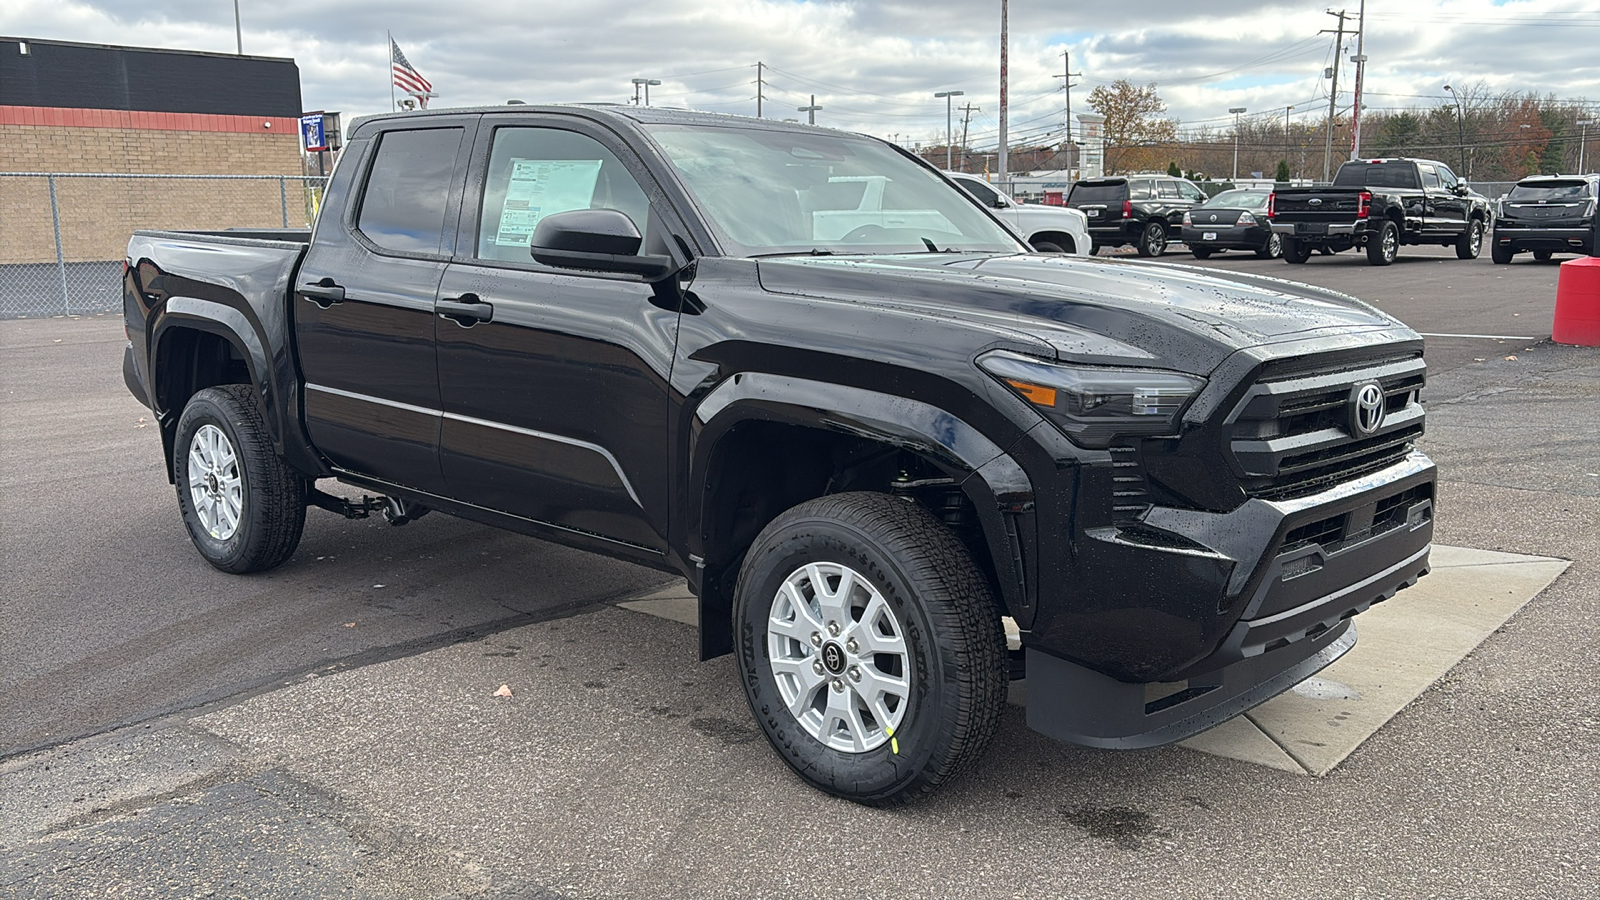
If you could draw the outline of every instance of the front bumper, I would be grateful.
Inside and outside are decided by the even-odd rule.
[[[1508,227],[1497,223],[1492,238],[1493,244],[1515,252],[1535,250],[1548,250],[1554,252],[1578,252],[1587,254],[1593,252],[1596,230],[1594,226],[1558,227]]]
[[[1433,528],[1435,466],[1423,454],[1415,453],[1390,467],[1309,497],[1282,501],[1250,500],[1229,514],[1154,506],[1137,528],[1092,528],[1081,550],[1082,571],[1116,574],[1093,579],[1095,595],[1058,596],[1051,607],[1074,606],[1071,612],[1040,613],[1028,638],[1029,726],[1055,738],[1091,746],[1142,747],[1180,740],[1265,700],[1337,658],[1349,619],[1426,575]],[[1153,702],[1145,700],[1150,684],[1180,684]]]

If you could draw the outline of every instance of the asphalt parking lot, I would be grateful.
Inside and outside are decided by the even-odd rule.
[[[1441,464],[1440,543],[1573,560],[1569,570],[1325,778],[1307,778],[1174,747],[1134,753],[1083,751],[1038,737],[1011,711],[982,770],[925,804],[885,813],[818,796],[792,778],[753,729],[727,659],[696,663],[692,629],[616,606],[662,587],[665,576],[436,515],[399,529],[312,512],[298,556],[271,574],[240,579],[210,571],[190,549],[160,466],[159,436],[120,382],[121,326],[115,317],[0,322],[0,659],[0,893],[9,896],[718,896],[862,894],[1009,896],[1588,896],[1600,876],[1600,701],[1591,689],[1600,623],[1600,351],[1548,344],[1558,264],[1461,262],[1446,248],[1408,248],[1386,269],[1350,252],[1296,266],[1230,253],[1200,263],[1174,250],[1163,262],[1292,278],[1356,294],[1429,335],[1429,452]]]

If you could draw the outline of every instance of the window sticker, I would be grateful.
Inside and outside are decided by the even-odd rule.
[[[542,160],[513,158],[511,173],[495,239],[495,245],[527,247],[538,223],[544,216],[569,210],[591,208],[602,160]]]

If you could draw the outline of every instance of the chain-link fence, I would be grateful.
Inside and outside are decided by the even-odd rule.
[[[122,174],[0,173],[0,319],[113,311],[121,308],[121,267],[130,233],[140,229],[215,230],[230,228],[308,228],[315,218],[326,178],[315,176],[141,175]]]

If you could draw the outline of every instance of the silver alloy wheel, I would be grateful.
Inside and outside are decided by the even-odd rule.
[[[893,738],[908,710],[910,695],[909,656],[903,627],[880,592],[864,576],[844,565],[823,562],[804,565],[785,578],[772,605],[767,628],[769,666],[781,696],[791,714],[807,733],[831,749],[854,754],[872,751]]]
[[[1161,256],[1166,246],[1166,237],[1165,230],[1156,222],[1147,228],[1145,244],[1148,255],[1153,256]]]
[[[1398,244],[1398,233],[1396,228],[1391,225],[1383,229],[1381,251],[1385,260],[1392,260],[1397,256]]]
[[[1270,234],[1266,245],[1269,258],[1275,259],[1280,258],[1283,254],[1282,236],[1275,232]]]
[[[226,541],[236,533],[242,516],[243,486],[237,454],[225,433],[214,425],[206,423],[198,429],[190,443],[187,466],[190,497],[197,517],[208,534],[216,540]]]
[[[1484,235],[1483,227],[1481,222],[1474,220],[1470,228],[1469,246],[1471,256],[1475,259],[1481,252],[1481,248]]]

